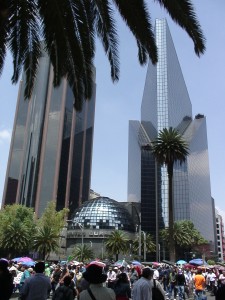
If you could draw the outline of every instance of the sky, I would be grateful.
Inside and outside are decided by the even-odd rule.
[[[95,63],[96,69],[96,82],[97,86],[96,99],[95,125],[93,151],[91,187],[94,191],[118,201],[127,201],[128,137],[128,126],[129,120],[140,120],[140,110],[146,75],[147,65],[143,67],[139,65],[137,55],[137,46],[134,38],[120,18],[117,17],[117,25],[119,36],[120,68],[120,81],[115,84],[111,82],[109,64],[100,44],[97,43]],[[168,23],[192,104],[193,117],[199,113],[206,115],[211,183],[211,192],[217,207],[225,220],[225,145],[224,132],[225,90],[225,4],[225,0],[194,0],[194,6],[206,40],[206,52],[200,58],[196,56],[192,41],[184,30],[174,23],[166,12],[154,0],[147,0],[153,25],[156,18],[167,18]],[[10,79],[12,75],[12,59],[8,54],[0,82],[0,98],[1,102],[0,119],[0,202],[2,198],[8,157],[18,91],[18,85],[12,85]]]

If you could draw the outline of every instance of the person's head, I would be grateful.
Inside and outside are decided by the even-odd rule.
[[[83,274],[84,279],[85,279],[90,283],[96,284],[105,282],[107,278],[107,274],[104,274],[103,272],[103,268],[97,265],[93,264],[91,265],[89,265],[86,270]]]
[[[197,272],[197,274],[202,274],[202,270],[200,269],[198,269]]]
[[[72,277],[69,275],[68,275],[64,277],[63,281],[65,286],[69,286],[71,283]]]
[[[112,267],[109,267],[109,272],[112,272]]]
[[[144,267],[146,268],[143,268],[142,273],[142,277],[143,277],[150,280],[153,276],[154,272],[154,270],[148,267]]]
[[[43,273],[45,270],[45,263],[43,262],[37,262],[35,265],[34,269],[36,273]]]
[[[3,272],[7,270],[8,268],[8,262],[6,260],[2,259],[0,259],[0,271],[4,271]]]

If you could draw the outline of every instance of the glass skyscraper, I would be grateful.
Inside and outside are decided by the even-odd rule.
[[[164,128],[174,127],[178,130],[189,144],[190,154],[183,165],[175,164],[173,181],[174,213],[175,221],[182,220],[191,220],[206,240],[213,244],[215,240],[214,233],[214,219],[211,195],[206,124],[206,118],[202,115],[197,115],[194,119],[192,116],[192,107],[175,49],[167,23],[165,19],[160,20],[156,19],[155,32],[158,51],[158,62],[155,67],[150,62],[148,67],[141,109],[141,121],[129,121],[129,128],[128,182],[128,201],[141,202],[141,218],[142,230],[149,232],[154,236],[156,235],[156,220],[160,229],[168,225],[168,181],[166,168],[162,166],[157,165],[151,153],[149,146],[153,140],[157,137],[158,132]]]
[[[40,60],[34,88],[30,101],[24,101],[25,76],[23,75],[20,85],[9,157],[4,190],[2,205],[17,203],[25,205],[29,207],[34,207],[37,214],[41,216],[49,201],[55,200],[57,205],[58,210],[68,206],[71,213],[85,201],[89,199],[94,124],[95,102],[95,78],[93,78],[93,97],[88,101],[84,101],[82,111],[76,112],[73,107],[74,97],[66,79],[63,79],[61,84],[58,88],[53,87],[53,70],[49,58],[45,52],[43,52]]]

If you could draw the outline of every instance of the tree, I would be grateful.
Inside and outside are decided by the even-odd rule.
[[[59,235],[65,225],[65,218],[66,218],[69,211],[69,209],[65,208],[59,211],[56,211],[56,202],[54,201],[50,201],[52,202],[49,202],[41,217],[37,221],[38,226],[40,227],[44,227],[44,226],[52,228],[56,235]]]
[[[107,251],[111,253],[116,255],[116,262],[118,259],[119,253],[126,253],[128,250],[128,243],[129,239],[128,238],[124,232],[119,230],[115,230],[117,231],[113,231],[109,237],[107,239],[105,244],[106,248]]]
[[[71,256],[75,259],[81,262],[88,260],[86,261],[88,261],[94,258],[94,254],[92,249],[88,246],[85,244],[81,245],[76,245],[72,252]]]
[[[174,240],[175,244],[175,252],[181,259],[184,257],[184,253],[187,253],[192,251],[196,245],[201,245],[206,243],[206,241],[195,227],[192,221],[188,220],[182,220],[180,221],[174,222],[173,233],[172,240]],[[162,229],[160,233],[163,240],[165,244],[169,245],[171,241],[168,228],[164,228],[166,229]]]
[[[29,250],[32,238],[32,234],[34,233],[35,229],[34,213],[33,209],[17,204],[12,205],[6,205],[0,212],[0,246],[1,250],[5,251],[10,258],[13,255],[20,255],[27,254]]]
[[[53,86],[59,86],[62,78],[67,78],[75,97],[75,109],[81,109],[83,100],[92,98],[92,81],[93,75],[96,37],[99,37],[109,61],[111,69],[111,77],[113,81],[117,81],[119,77],[118,38],[114,13],[114,5],[137,41],[139,63],[145,65],[149,57],[154,64],[157,62],[157,49],[149,12],[145,0],[95,0],[91,1],[87,0],[64,0],[56,1],[44,0],[22,1],[10,0],[12,1],[2,0],[0,6],[0,74],[2,73],[7,49],[11,51],[13,58],[14,72],[12,78],[12,83],[17,83],[23,68],[26,74],[25,98],[30,98],[33,88],[41,51],[41,39],[50,58],[54,71]],[[173,20],[185,29],[194,42],[195,51],[198,56],[205,51],[205,40],[190,0],[176,0],[172,1],[162,0],[156,0],[160,5],[167,10]]]
[[[168,200],[169,222],[169,231],[170,241],[169,246],[170,260],[175,262],[175,246],[174,241],[172,237],[173,236],[174,216],[173,193],[173,171],[174,165],[177,161],[181,164],[185,162],[186,158],[189,153],[188,145],[186,142],[178,132],[178,131],[170,127],[169,129],[165,128],[159,132],[157,139],[152,143],[152,152],[157,162],[162,165],[166,165],[167,169],[168,179],[169,183],[168,190],[169,195]]]
[[[28,252],[30,246],[31,240],[30,232],[29,229],[26,225],[26,224],[22,223],[17,219],[14,220],[14,221],[5,228],[3,234],[0,239],[0,247],[8,252],[8,257],[11,258],[12,256],[26,253],[26,251]]]
[[[154,242],[153,243],[153,238],[151,234],[147,233],[146,236],[146,253],[156,252],[156,246]],[[133,242],[132,247],[133,253],[138,254],[139,244],[139,237],[136,237],[134,241]],[[144,250],[144,235],[142,232],[141,237],[141,245],[142,253]]]
[[[44,227],[38,227],[36,232],[33,237],[33,246],[32,248],[42,254],[42,259],[45,260],[46,258],[50,253],[51,252],[57,252],[57,251],[59,247],[59,235],[56,234],[54,229],[51,229],[53,228],[46,226],[42,226]]]

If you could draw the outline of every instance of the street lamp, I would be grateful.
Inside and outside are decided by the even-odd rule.
[[[66,222],[70,222],[74,225],[78,225],[81,231],[82,236],[81,237],[82,242],[81,243],[81,260],[83,260],[83,248],[84,244],[83,239],[83,232],[84,228],[82,224],[76,221],[72,220],[66,220]]]

